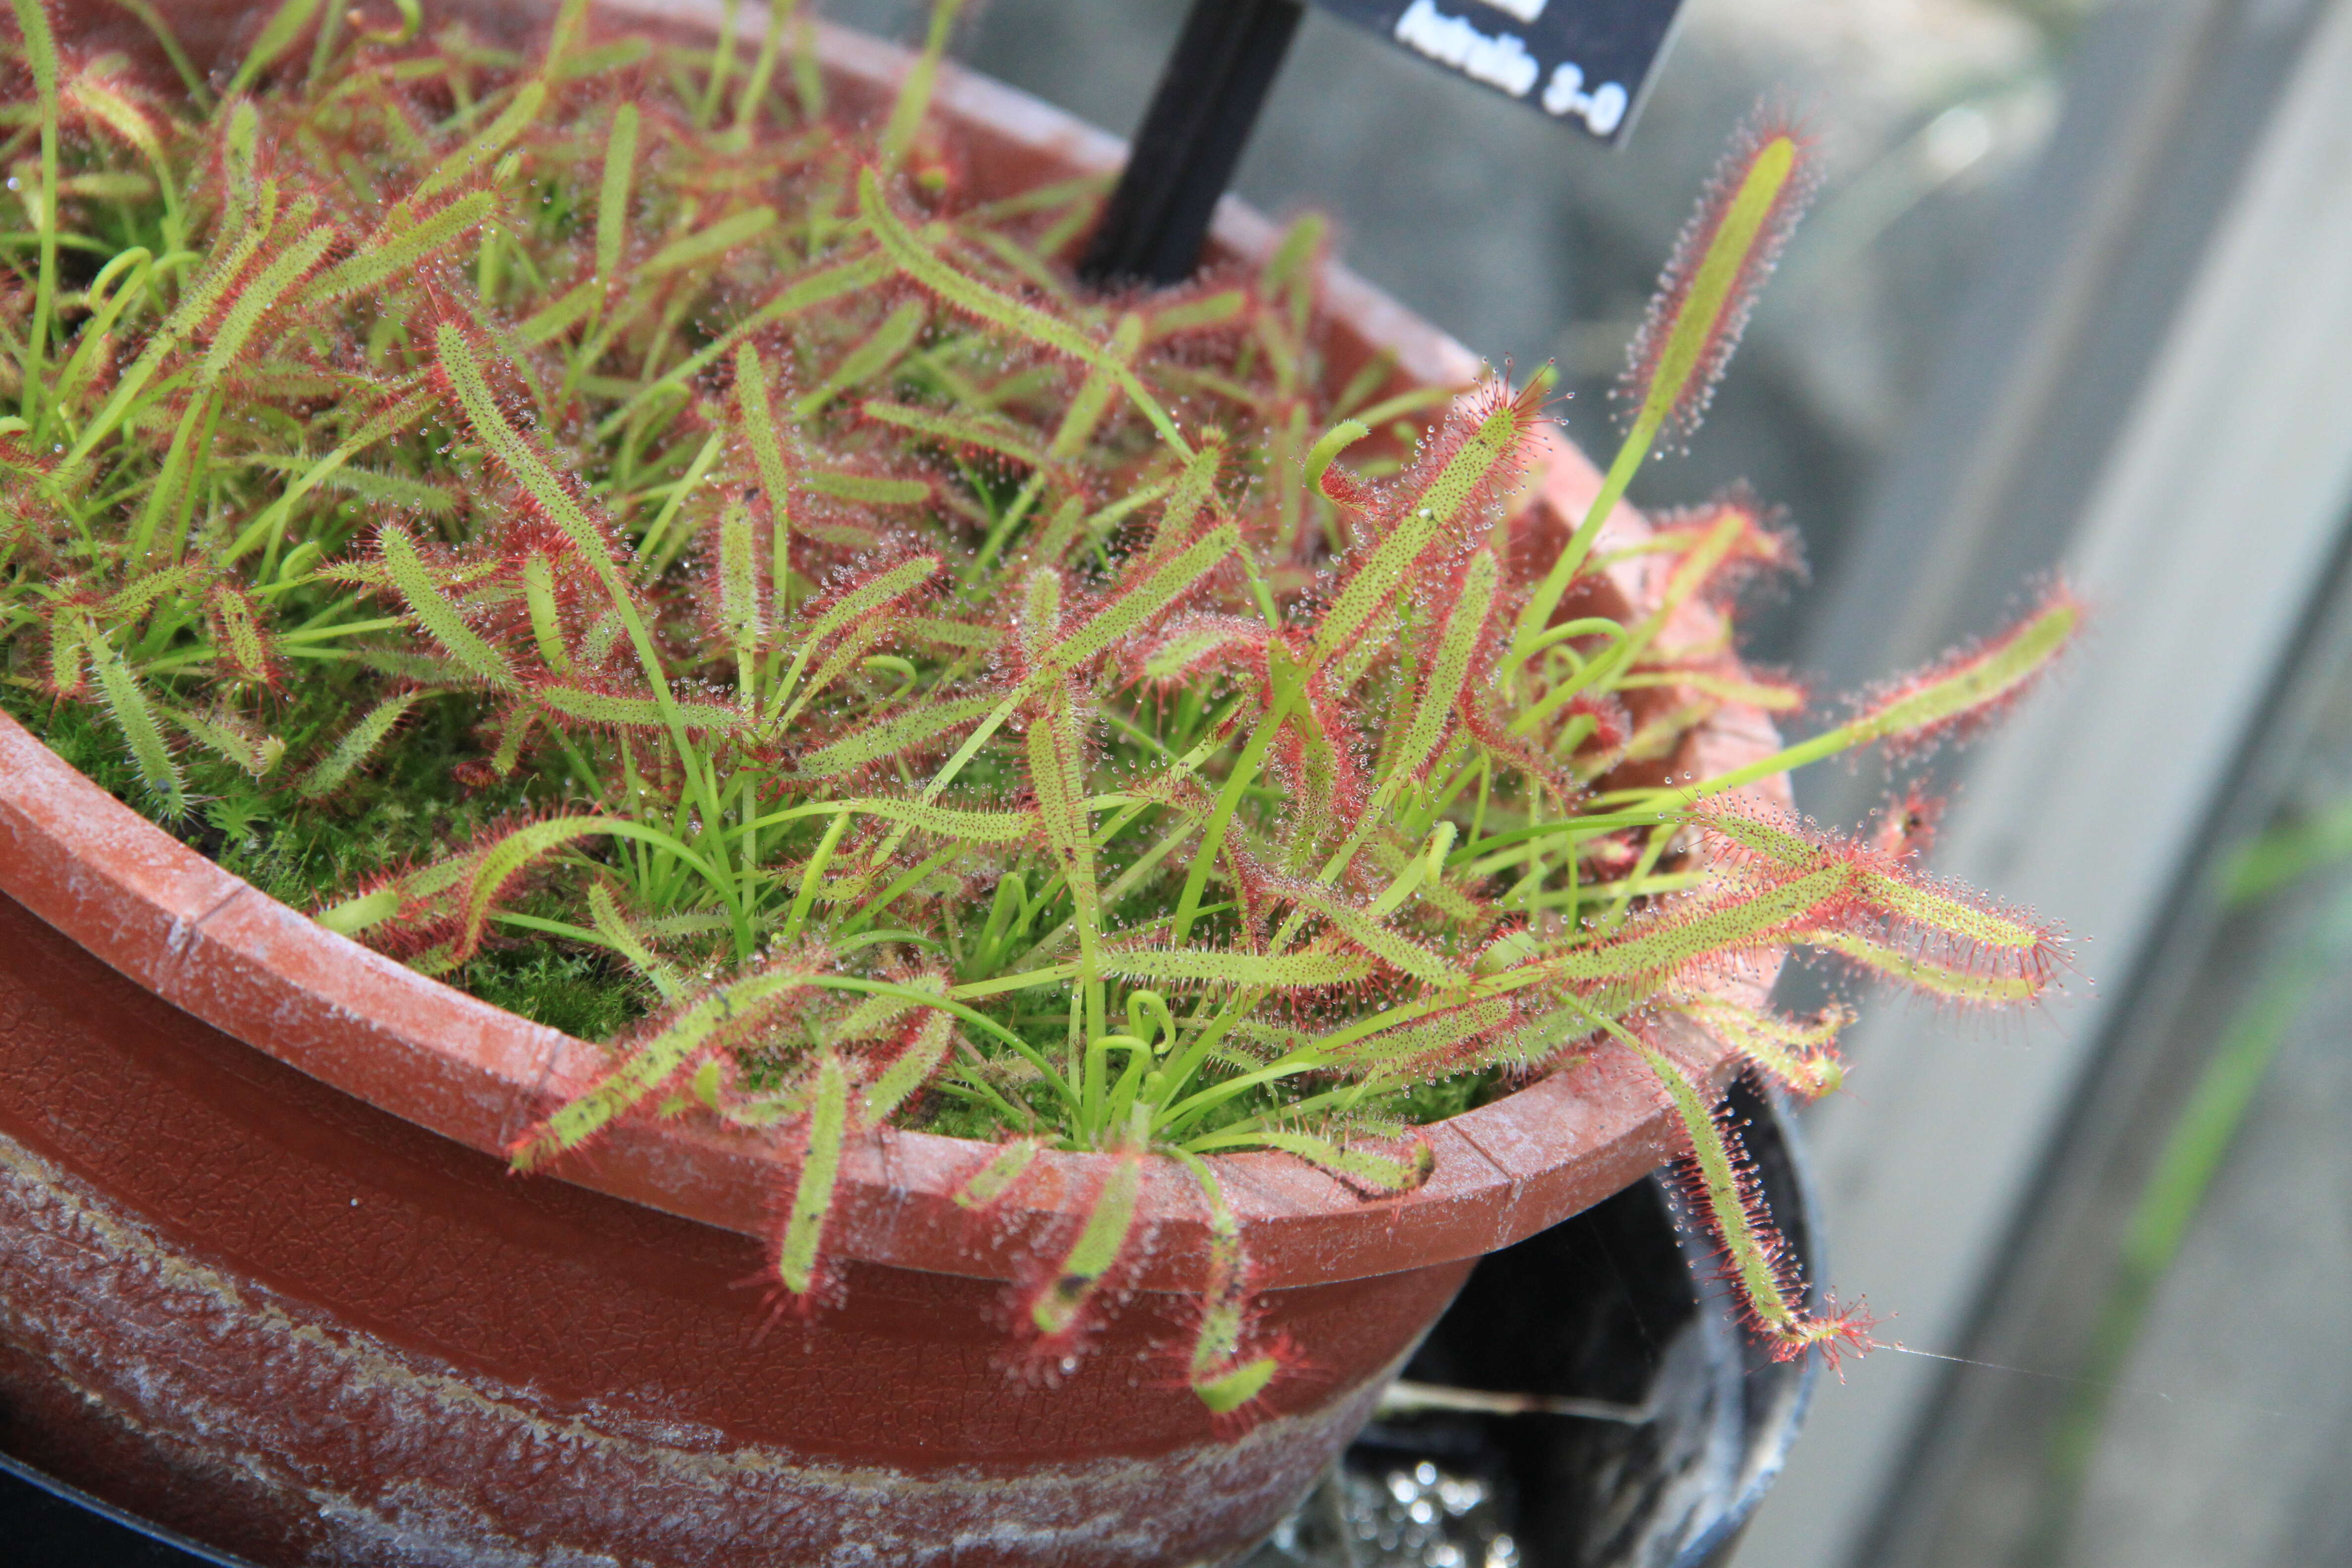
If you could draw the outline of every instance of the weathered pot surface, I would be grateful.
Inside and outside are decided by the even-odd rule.
[[[1180,1352],[1206,1264],[1203,1203],[1172,1164],[1148,1176],[1129,1294],[1073,1370],[1024,1366],[1004,1312],[1005,1284],[1073,1233],[1105,1157],[1050,1154],[997,1210],[977,1220],[949,1196],[992,1152],[985,1144],[893,1131],[850,1155],[826,1245],[845,1264],[845,1302],[804,1319],[765,1310],[760,1240],[793,1157],[780,1147],[679,1122],[628,1124],[554,1178],[509,1179],[499,1153],[523,1128],[596,1076],[604,1053],[424,978],[270,900],[117,803],[0,716],[0,1446],[145,1515],[267,1563],[893,1563],[1131,1564],[1222,1561],[1265,1531],[1338,1450],[1480,1254],[1528,1236],[1635,1180],[1675,1148],[1672,1116],[1638,1065],[1607,1053],[1429,1131],[1436,1170],[1417,1192],[1368,1202],[1315,1169],[1274,1153],[1220,1157],[1274,1331],[1302,1358],[1246,1433],[1221,1436],[1184,1383]],[[1117,164],[1118,143],[1021,94],[950,68],[937,97],[981,194]],[[1474,358],[1339,268],[1330,270],[1327,356],[1341,379],[1384,347],[1404,384],[1469,384]],[[820,26],[818,57],[846,94],[883,94],[906,64],[887,45]],[[1536,479],[1538,533],[1581,514],[1599,480],[1580,454],[1551,439]],[[1761,713],[1727,708],[1674,764],[1712,773],[1776,744]],[[190,43],[234,52],[246,8],[188,5]],[[1228,201],[1216,241],[1244,260],[1271,248],[1271,226]],[[1628,604],[1654,598],[1655,566],[1638,557],[1612,579]],[[1724,1049],[1689,1028],[1678,1054],[1719,1079]],[[667,25],[708,24],[715,5],[660,8]],[[1622,540],[1645,527],[1623,509],[1610,523]]]

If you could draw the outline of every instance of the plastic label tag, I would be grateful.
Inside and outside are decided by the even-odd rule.
[[[1320,9],[1373,31],[1408,53],[1434,63],[1575,126],[1601,141],[1616,144],[1627,135],[1681,7],[1681,0],[1312,0]]]

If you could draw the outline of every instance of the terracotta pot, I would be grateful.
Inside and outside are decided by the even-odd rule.
[[[1305,1358],[1267,1396],[1269,1418],[1222,1437],[1182,1381],[1179,1356],[1205,1268],[1205,1211],[1172,1164],[1148,1177],[1130,1292],[1076,1368],[1052,1389],[1012,1374],[1005,1282],[1070,1234],[1101,1176],[1101,1156],[1055,1155],[984,1222],[949,1201],[987,1146],[893,1132],[850,1156],[827,1246],[845,1260],[846,1304],[805,1321],[764,1313],[760,1237],[791,1162],[768,1143],[681,1123],[628,1125],[558,1178],[510,1179],[498,1152],[599,1070],[603,1052],[423,978],[277,904],[133,814],[0,717],[0,1447],[121,1506],[266,1563],[1156,1563],[1223,1561],[1265,1532],[1343,1445],[1480,1254],[1538,1232],[1643,1176],[1674,1148],[1673,1121],[1641,1068],[1606,1054],[1431,1131],[1435,1175],[1413,1194],[1367,1203],[1314,1169],[1275,1154],[1220,1158],[1276,1331]],[[981,193],[1115,164],[1118,144],[1030,99],[950,68],[938,100]],[[1334,268],[1328,288],[1328,358],[1343,379],[1381,348],[1396,353],[1400,382],[1468,384],[1477,363],[1370,289]],[[819,55],[843,92],[879,98],[906,63],[898,50],[828,27]],[[1776,743],[1761,713],[1731,709],[1696,738],[1676,769],[1727,767]],[[1591,465],[1558,441],[1547,447],[1536,519],[1555,536],[1598,488]],[[191,45],[234,47],[270,7],[186,6]],[[1217,243],[1244,259],[1267,251],[1270,226],[1228,202]],[[1727,1052],[1694,1028],[1678,1047],[1694,1069],[1722,1081]],[[1613,580],[1629,605],[1652,596],[1654,568],[1639,564]]]

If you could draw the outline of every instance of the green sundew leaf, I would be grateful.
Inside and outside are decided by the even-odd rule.
[[[1032,552],[1034,559],[1049,563],[1064,563],[1067,561],[1072,544],[1076,542],[1086,516],[1084,497],[1074,491],[1065,497],[1042,530],[1038,531]]]
[[[1086,518],[1084,524],[1086,537],[1097,541],[1104,540],[1130,514],[1160,500],[1173,490],[1172,482],[1161,482],[1128,492]]]
[[[1617,691],[1662,688],[1685,688],[1723,700],[1778,711],[1791,711],[1806,706],[1806,693],[1794,685],[1737,679],[1711,671],[1673,669],[1631,673],[1612,678],[1607,684]]]
[[[809,627],[804,642],[816,643],[874,614],[924,585],[942,569],[940,557],[926,554],[912,557],[875,576],[831,605]]]
[[[1458,921],[1489,927],[1496,923],[1499,914],[1493,907],[1469,896],[1436,876],[1424,876],[1414,889],[1416,896],[1444,914]],[[1410,861],[1418,858],[1416,852],[1386,842],[1375,834],[1369,847],[1375,862],[1393,877],[1404,872]]]
[[[513,775],[533,731],[544,715],[543,710],[528,703],[518,703],[508,709],[498,723],[498,741],[489,764],[500,778]]]
[[[1027,439],[1025,432],[1011,421],[992,416],[943,413],[873,398],[859,405],[865,418],[884,422],[950,445],[992,451],[1033,468],[1045,466],[1046,457]]]
[[[1353,693],[1375,664],[1398,653],[1403,633],[1403,616],[1401,595],[1378,607],[1363,631],[1323,668],[1322,689],[1333,693]]]
[[[468,339],[454,322],[440,322],[433,331],[433,353],[481,444],[560,531],[595,575],[637,658],[637,666],[654,692],[654,703],[670,726],[677,750],[687,750],[685,725],[661,664],[661,651],[638,613],[635,594],[595,517],[568,479],[559,473],[547,448],[509,426]],[[701,793],[708,795],[708,777],[696,773]],[[707,813],[718,816],[718,805],[706,801]]]
[[[1241,289],[1228,289],[1154,310],[1149,317],[1149,340],[1154,342],[1184,332],[1224,326],[1237,320],[1247,310],[1248,295]]]
[[[651,57],[655,47],[650,39],[640,36],[623,37],[603,46],[573,51],[560,62],[550,62],[549,79],[561,82],[584,79],[608,72],[624,70]],[[417,0],[395,0],[395,4],[415,5]]]
[[[887,478],[839,471],[812,469],[805,474],[806,488],[817,493],[866,505],[895,506],[921,505],[932,500],[932,487],[928,483],[918,479]]]
[[[241,592],[224,584],[216,586],[209,598],[228,665],[245,679],[259,680],[268,679],[270,660],[267,637],[256,616],[251,601]]]
[[[49,678],[52,688],[61,695],[79,695],[83,688],[87,639],[95,629],[85,614],[76,607],[51,616],[48,623],[49,641]]]
[[[507,887],[533,862],[578,838],[607,835],[612,824],[594,816],[561,816],[531,823],[500,837],[478,855],[462,907],[460,930],[453,944],[453,956],[462,960],[470,957],[478,946],[495,904]]]
[[[814,752],[802,760],[799,772],[803,778],[816,780],[845,773],[925,743],[985,718],[997,705],[998,699],[992,694],[925,702],[898,710]]]
[[[587,0],[559,0],[546,39],[543,68],[552,76],[560,64],[578,47],[585,37]]]
[[[83,459],[132,412],[151,380],[200,324],[209,320],[233,283],[240,276],[267,235],[264,222],[248,223],[232,242],[215,251],[215,259],[184,290],[177,304],[129,370],[124,373],[102,409],[83,431],[56,471],[61,483],[79,471]],[[250,103],[240,103],[231,116],[232,132],[252,112]],[[260,182],[269,189],[264,195],[274,202],[274,182]],[[231,176],[232,192],[242,189]]]
[[[880,164],[887,169],[897,169],[930,106],[939,68],[955,22],[965,0],[933,0],[924,46],[902,79],[891,112],[877,143]]]
[[[1035,837],[1040,827],[1036,815],[1024,811],[993,811],[945,807],[911,799],[872,797],[823,802],[782,815],[835,811],[873,816],[902,824],[940,837],[965,842],[996,844],[1024,842]]]
[[[809,987],[814,971],[804,963],[787,960],[717,987],[685,1007],[656,1032],[635,1047],[623,1063],[593,1088],[570,1101],[518,1141],[509,1152],[513,1168],[524,1172],[560,1153],[578,1147],[657,1089],[702,1051],[751,1033],[770,1021]]]
[[[1155,558],[1175,548],[1191,534],[1202,510],[1214,505],[1216,482],[1227,456],[1224,434],[1212,430],[1203,432],[1198,450],[1185,465],[1170,492],[1153,536],[1149,553]]]
[[[719,631],[740,660],[750,660],[757,651],[761,619],[759,584],[754,552],[755,543],[751,510],[740,499],[730,500],[721,511],[718,526]]]
[[[1515,402],[1499,402],[1428,485],[1409,502],[1395,528],[1350,574],[1318,626],[1311,664],[1318,668],[1349,648],[1405,582],[1416,562],[1454,523],[1465,505],[1523,437],[1529,421]]]
[[[270,773],[282,757],[287,744],[281,737],[252,735],[242,722],[226,714],[205,715],[163,706],[163,710],[173,725],[195,741],[257,779]]]
[[[1847,728],[1857,742],[1927,732],[1993,706],[2032,679],[2073,637],[2082,622],[2081,605],[2063,597],[2006,635],[1987,652],[1962,661],[1948,674],[1881,705]]]
[[[1834,1051],[1836,1037],[1853,1015],[1842,1008],[1829,1008],[1811,1022],[1801,1022],[1772,1011],[1749,1008],[1720,997],[1698,996],[1674,1002],[1673,1009],[1693,1018],[1793,1092],[1811,1098],[1831,1092],[1842,1085],[1844,1066]]]
[[[128,202],[142,200],[155,193],[155,182],[148,175],[128,171],[92,173],[66,177],[59,184],[60,195],[90,197],[103,200]]]
[[[1716,524],[1700,531],[1674,564],[1657,602],[1638,624],[1629,628],[1628,635],[1602,657],[1611,668],[1623,668],[1638,661],[1669,621],[1714,575],[1734,546],[1751,525],[1751,520],[1740,507],[1724,507]]]
[[[1198,1400],[1213,1415],[1228,1415],[1256,1399],[1271,1383],[1281,1367],[1277,1358],[1269,1353],[1238,1364],[1227,1372],[1206,1376],[1195,1372],[1190,1384]]]
[[[1307,214],[1292,222],[1261,270],[1260,287],[1267,295],[1297,294],[1312,288],[1312,265],[1323,249],[1329,235],[1329,220],[1318,214]]]
[[[954,1194],[955,1204],[968,1210],[985,1207],[999,1199],[1029,1168],[1043,1148],[1042,1140],[1028,1138],[1011,1142],[964,1184]]]
[[[514,428],[500,409],[471,343],[456,325],[445,321],[436,328],[436,358],[457,394],[470,427],[496,458],[595,572],[625,615],[629,591],[624,574],[594,517],[556,468],[548,451]]]
[[[532,700],[550,711],[598,725],[658,731],[667,728],[671,719],[662,704],[652,699],[618,695],[561,681],[537,685],[529,692]],[[673,703],[677,717],[688,731],[709,734],[730,734],[750,727],[752,716],[729,704],[677,699]]]
[[[184,591],[192,585],[199,573],[196,564],[185,563],[146,573],[95,605],[95,612],[101,620],[120,624],[133,622],[166,595]]]
[[[603,668],[625,629],[621,616],[616,610],[607,609],[591,622],[582,637],[582,659],[591,668]]]
[[[520,84],[509,106],[474,140],[447,157],[401,201],[394,215],[404,220],[428,200],[496,159],[539,120],[547,94],[547,82],[535,77]]]
[[[474,847],[407,872],[393,885],[404,901],[413,900],[420,902],[434,900],[467,886],[480,860],[480,848]]]
[[[837,1045],[881,1037],[891,1026],[920,1005],[899,994],[874,994],[867,996],[830,1025],[825,1031],[827,1037]],[[924,983],[919,976],[916,984]]]
[[[245,92],[266,68],[288,50],[309,26],[320,7],[320,0],[285,0],[266,24],[226,88],[225,96],[235,97]]]
[[[1363,813],[1367,826],[1373,826],[1385,820],[1388,807],[1406,785],[1422,776],[1445,738],[1470,677],[1473,662],[1496,594],[1500,567],[1492,550],[1480,550],[1465,568],[1462,591],[1449,610],[1402,742],[1388,764],[1388,772]]]
[[[723,1079],[723,1065],[715,1059],[705,1061],[698,1067],[689,1080],[689,1086],[695,1097],[711,1111],[721,1110],[720,1090]]]
[[[624,101],[617,110],[607,140],[601,180],[596,228],[596,282],[608,287],[618,275],[620,258],[627,231],[631,188],[634,175],[640,119],[636,104]]]
[[[1984,1005],[2009,1005],[2032,1001],[2043,988],[2042,981],[2031,973],[2000,973],[1949,964],[1888,946],[1851,932],[1832,931],[1799,931],[1788,936],[1790,943],[1807,945],[1835,953],[1864,968],[1929,994],[1948,1000]]]
[[[1265,642],[1266,631],[1262,623],[1240,621],[1236,618],[1219,617],[1177,627],[1153,645],[1133,668],[1144,681],[1172,683],[1203,662],[1232,647],[1255,647]]]
[[[953,1040],[954,1016],[940,1009],[928,1012],[913,1041],[896,1056],[866,1089],[860,1110],[860,1120],[868,1126],[880,1126],[937,1074],[945,1061]]]
[[[1925,927],[1972,948],[2023,954],[2043,952],[2051,943],[2050,933],[2032,923],[1899,877],[1857,867],[1853,888],[1868,904],[1897,919]],[[1801,834],[1736,812],[1703,815],[1693,819],[1707,830],[1792,870],[1819,864],[1832,852]]]
[[[66,96],[149,160],[150,163],[161,163],[164,155],[163,146],[145,113],[113,89],[104,79],[84,73],[66,89]]]
[[[1701,957],[1735,951],[1761,942],[1787,941],[1786,929],[1825,902],[1852,890],[1853,868],[1841,861],[1687,917],[1660,920],[1625,937],[1581,945],[1529,965],[1553,980],[1580,986],[1654,981]]]
[[[1621,1030],[1613,1030],[1633,1046],[1667,1093],[1688,1134],[1717,1237],[1733,1264],[1736,1281],[1759,1321],[1772,1330],[1795,1330],[1801,1321],[1797,1307],[1789,1300],[1769,1250],[1741,1199],[1746,1187],[1706,1101],[1684,1070],[1664,1053]]]
[[[1100,368],[1091,368],[1069,403],[1045,454],[1052,461],[1067,462],[1078,457],[1114,407],[1120,390],[1118,381]],[[1130,364],[1141,348],[1145,331],[1145,318],[1132,310],[1120,315],[1108,351],[1109,356],[1122,365]]]
[[[1751,160],[1685,291],[1648,381],[1634,424],[1654,427],[1664,423],[1706,371],[1711,358],[1719,363],[1718,351],[1724,328],[1738,329],[1727,313],[1738,310],[1743,284],[1750,276],[1748,265],[1796,169],[1797,149],[1794,139],[1783,134],[1769,141]]]
[[[1368,918],[1382,920],[1403,904],[1430,877],[1433,865],[1442,866],[1444,849],[1450,846],[1456,832],[1454,823],[1442,821],[1433,834],[1431,849],[1424,854],[1409,858],[1399,867],[1391,884],[1362,910]]]
[[[641,408],[656,397],[682,391],[709,364],[732,353],[769,326],[866,289],[887,278],[892,269],[885,257],[866,255],[826,265],[800,276],[709,343],[665,373],[659,379],[637,390],[598,426],[598,437],[609,439]]]
[[[655,988],[665,1002],[676,1003],[685,992],[685,984],[676,966],[657,955],[642,941],[623,914],[609,888],[601,880],[590,882],[586,896],[593,925],[597,933]]]
[[[1478,1002],[1365,1037],[1345,1047],[1341,1054],[1353,1068],[1390,1080],[1423,1076],[1433,1070],[1453,1071],[1474,1064],[1460,1059],[1471,1046],[1507,1026],[1517,1014],[1511,1001],[1498,998]]]
[[[747,342],[737,347],[735,389],[741,427],[749,440],[762,494],[767,498],[772,530],[772,553],[775,591],[781,597],[790,567],[792,466],[786,457],[769,395],[768,371],[755,345]]]
[[[359,452],[399,434],[423,416],[436,401],[431,391],[412,390],[386,403],[333,451],[307,468],[271,506],[238,534],[219,558],[223,566],[233,563],[268,541],[299,501],[316,488],[334,479]]]
[[[119,733],[123,737],[143,784],[163,802],[167,816],[175,819],[185,814],[188,805],[183,774],[164,739],[150,700],[131,669],[95,626],[87,626],[82,638],[93,663],[102,700]]]
[[[848,1089],[847,1072],[838,1056],[828,1053],[818,1063],[809,1117],[808,1143],[794,1186],[774,1268],[785,1289],[797,1296],[806,1294],[814,1283],[823,1228],[833,1204],[846,1129]]]
[[[772,731],[788,731],[807,704],[826,691],[854,669],[872,667],[871,651],[891,635],[892,628],[886,618],[877,616],[856,626],[834,645],[826,656],[799,686],[789,703],[773,719],[763,721]],[[793,673],[798,674],[800,661],[796,657]],[[911,678],[913,666],[906,665],[906,671]]]
[[[312,480],[309,488],[338,490],[385,508],[412,511],[438,520],[455,515],[460,499],[448,488],[396,474],[345,464]],[[320,465],[310,458],[265,455],[252,459],[255,465],[285,474],[301,476],[312,474]]]
[[[891,263],[922,287],[954,308],[1050,351],[1102,369],[1114,378],[1172,449],[1188,460],[1192,450],[1168,416],[1134,374],[1072,325],[966,277],[929,250],[890,211],[875,171],[869,167],[858,172],[858,196],[861,216]]]
[[[1059,572],[1048,566],[1040,566],[1027,574],[1022,584],[1018,629],[1025,655],[1034,662],[1038,661],[1060,631],[1063,580]]]
[[[1119,1258],[1135,1217],[1142,1168],[1141,1155],[1131,1153],[1116,1158],[1078,1237],[1054,1278],[1031,1306],[1031,1320],[1037,1331],[1050,1339],[1064,1335],[1077,1328],[1103,1278]]]
[[[1078,671],[1118,643],[1138,632],[1187,594],[1240,548],[1239,527],[1230,522],[1215,527],[1186,549],[1168,558],[1132,586],[1122,591],[1093,616],[1042,653],[1033,686],[1048,675]]]
[[[1905,921],[1928,929],[1978,952],[1995,951],[2024,955],[2043,952],[2052,945],[2050,932],[1998,910],[1947,895],[1901,879],[1867,871],[1861,878],[1857,888],[1864,900]]]
[[[1345,940],[1365,950],[1376,960],[1413,978],[1443,989],[1465,985],[1473,977],[1467,971],[1400,933],[1322,887],[1298,886],[1283,889],[1283,895],[1327,920]]]
[[[1291,1154],[1360,1185],[1385,1192],[1402,1192],[1423,1183],[1430,1172],[1426,1164],[1350,1148],[1312,1134],[1260,1130],[1248,1133],[1249,1141]]]
[[[316,277],[303,292],[301,303],[308,308],[352,299],[397,279],[412,277],[451,245],[486,222],[497,208],[497,198],[491,192],[476,190],[460,195],[419,222],[380,227],[348,258]],[[525,323],[525,336],[531,337],[530,323]]]
[[[735,135],[749,138],[761,107],[766,100],[788,23],[792,21],[797,0],[788,0],[768,7],[767,21],[753,65],[735,98],[732,117]]]
[[[1801,868],[1821,864],[1824,852],[1822,846],[1803,835],[1764,819],[1733,812],[1706,814],[1693,818],[1697,826],[1732,843],[1789,868]]]
[[[1306,489],[1318,491],[1325,475],[1340,452],[1370,435],[1370,427],[1360,420],[1347,419],[1341,421],[1322,436],[1308,451],[1304,465],[1303,479]]]
[[[259,114],[251,100],[243,100],[231,105],[221,142],[225,203],[221,222],[222,231],[259,241],[255,227],[265,226],[274,214],[274,183],[257,178],[259,142]]]
[[[604,297],[604,284],[593,277],[579,283],[547,306],[524,320],[515,331],[525,342],[541,344],[554,341],[593,312]]]
[[[411,691],[391,696],[373,706],[345,733],[331,751],[299,780],[296,790],[306,799],[320,799],[335,791],[370,758],[404,715],[429,693]]]
[[[398,886],[387,886],[362,896],[342,901],[316,916],[316,923],[340,935],[352,936],[394,918],[403,906],[403,896]]]
[[[919,339],[928,323],[930,310],[925,302],[912,299],[902,303],[867,337],[849,351],[830,376],[795,403],[794,415],[799,420],[807,421],[836,395],[888,371]]]
[[[1307,952],[1277,954],[1262,954],[1215,949],[1105,949],[1099,962],[1104,973],[1129,979],[1207,983],[1240,988],[1293,989],[1344,984],[1367,978],[1371,973],[1370,962],[1356,953]]]
[[[1101,910],[1084,773],[1085,726],[1072,685],[1065,680],[1047,693],[1041,711],[1031,723],[1026,743],[1029,773],[1045,837],[1060,863],[1074,901],[1074,918],[1080,946],[1082,973],[1090,975],[1097,971]]]
[[[969,652],[985,652],[996,648],[1003,641],[1003,633],[999,627],[941,617],[917,616],[900,622],[897,628],[904,638]]]
[[[386,521],[379,532],[382,558],[393,586],[420,626],[471,674],[499,689],[513,689],[519,683],[510,660],[467,624],[460,607],[437,588],[407,529],[397,521]]]
[[[781,220],[773,207],[762,206],[737,213],[705,228],[663,247],[635,270],[640,279],[656,278],[712,259],[763,234]]]
[[[1252,1386],[1246,1367],[1234,1367],[1248,1317],[1247,1262],[1240,1225],[1213,1170],[1202,1157],[1179,1148],[1170,1152],[1192,1174],[1201,1188],[1209,1211],[1208,1268],[1200,1302],[1200,1320],[1190,1355],[1189,1379],[1198,1396],[1216,1413],[1226,1413],[1251,1399],[1265,1385],[1262,1378]],[[1226,1404],[1227,1396],[1244,1385],[1249,1391]]]

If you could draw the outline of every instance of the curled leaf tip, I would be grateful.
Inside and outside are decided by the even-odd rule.
[[[1628,351],[1627,368],[1614,395],[1634,427],[1686,437],[1696,430],[1753,310],[1757,298],[1818,184],[1809,142],[1783,119],[1759,115],[1745,125],[1719,165],[1663,271],[1648,315]]]

